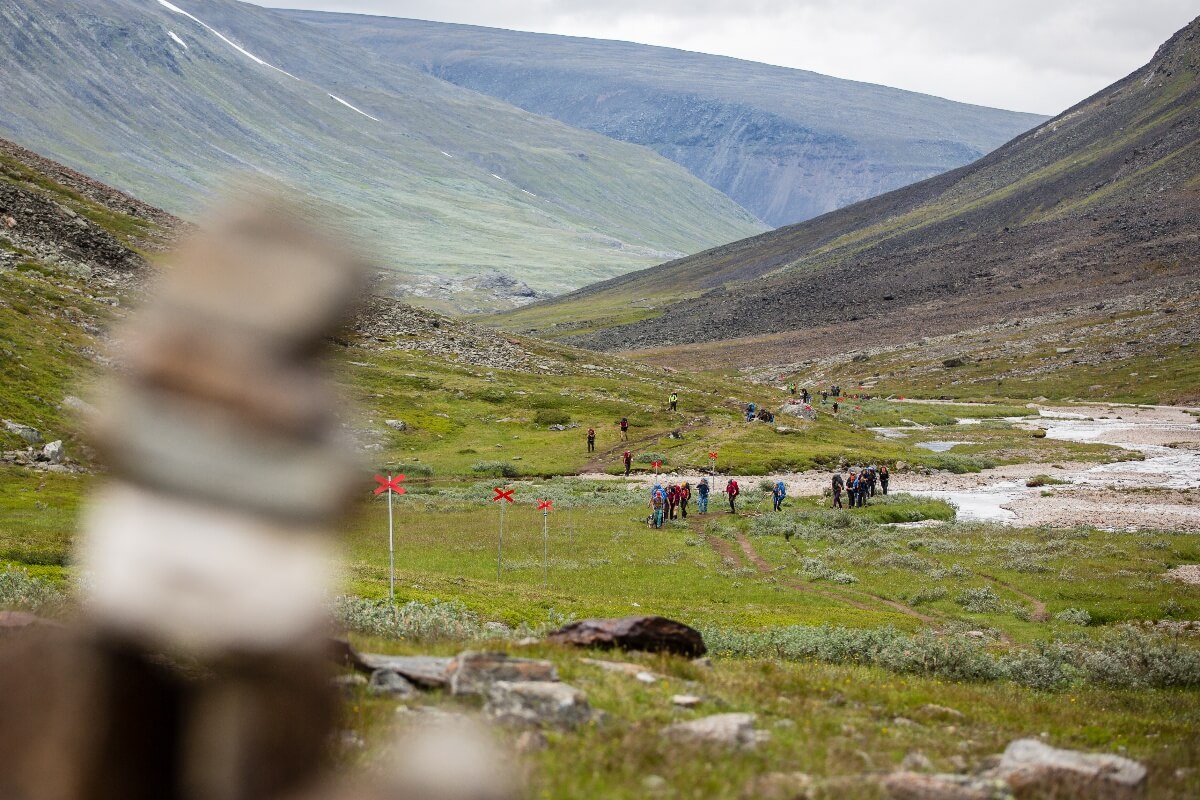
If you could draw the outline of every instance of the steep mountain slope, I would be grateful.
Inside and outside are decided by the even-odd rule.
[[[408,20],[315,12],[289,12],[350,44],[363,47],[389,63],[418,66],[442,78],[504,100],[525,109],[650,148],[680,164],[773,226],[798,222],[970,162],[1046,118],[962,104],[920,94],[734,59],[633,44]]]
[[[1200,274],[1200,26],[1198,19],[1163,45],[1149,65],[970,166],[812,220],[596,286],[500,320],[501,324],[560,335],[597,348],[634,348],[712,341],[756,334],[783,334],[794,355],[812,347],[828,349],[829,343],[812,341],[804,329],[824,327],[823,336],[850,337],[846,350],[884,335],[895,340],[958,330],[997,320],[1180,284]]]
[[[411,274],[472,275],[498,269],[543,290],[560,291],[762,230],[763,226],[725,197],[656,154],[526,112],[410,68],[388,64],[275,12],[231,0],[44,0],[0,0],[0,133],[179,214],[191,213],[234,171],[300,188],[335,204],[395,269]]]

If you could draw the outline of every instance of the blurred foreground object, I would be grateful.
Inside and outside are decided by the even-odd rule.
[[[92,501],[80,547],[85,615],[82,630],[48,633],[6,648],[0,672],[0,798],[67,800],[234,800],[290,796],[310,788],[322,766],[337,710],[324,653],[325,605],[334,557],[331,524],[345,510],[356,475],[347,449],[337,438],[337,400],[319,366],[322,344],[349,315],[364,283],[357,261],[319,235],[298,211],[265,199],[219,218],[179,252],[145,307],[120,334],[122,363],[99,407],[93,439],[113,476]]]

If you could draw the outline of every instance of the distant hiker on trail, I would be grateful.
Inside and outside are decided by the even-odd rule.
[[[730,513],[736,514],[736,508],[735,503],[736,499],[740,494],[740,488],[738,485],[737,481],[731,478],[727,483],[725,490],[728,500],[730,508]]]
[[[807,404],[809,401],[811,396],[808,389],[804,388],[801,393],[801,398],[803,403]]]
[[[858,491],[858,486],[859,482],[857,474],[853,470],[848,473],[845,483],[850,508],[855,508],[857,503]]]
[[[823,390],[821,392],[821,404],[824,405],[827,403],[829,391]]]
[[[832,405],[833,412],[835,415],[838,413],[839,407],[839,403],[835,400]]]
[[[885,497],[888,493],[888,488],[890,476],[889,471],[886,464],[882,464],[879,469],[879,477],[882,493]]]
[[[653,527],[657,529],[662,528],[667,501],[666,494],[661,485],[656,484],[651,491],[650,505],[652,514],[651,519]]]
[[[677,411],[678,399],[678,393],[673,391],[669,397],[669,408],[672,412]]]
[[[685,481],[679,488],[679,508],[683,519],[686,519],[688,515],[688,504],[692,496],[690,484]]]
[[[623,454],[624,471],[625,477],[629,477],[631,471],[632,457],[632,452],[627,450]]]
[[[841,474],[835,472],[831,478],[833,500],[832,507],[837,508],[844,508],[841,498],[844,486],[844,482]]]
[[[622,417],[620,421],[620,426],[621,436],[623,441],[628,441],[629,420],[625,417]]]
[[[772,494],[774,509],[777,513],[782,510],[782,504],[786,496],[786,488],[782,480],[779,480],[772,489]]]
[[[676,512],[679,502],[679,487],[675,485],[671,485],[667,490],[667,497],[669,513],[667,517],[673,521],[676,517]]]
[[[790,394],[794,396],[797,394],[797,384],[793,382],[789,386]]]
[[[596,433],[594,428],[589,428],[587,432],[587,447],[589,453],[595,452],[595,445]]]
[[[702,478],[697,487],[697,509],[699,513],[703,514],[707,513],[710,488],[707,478]]]
[[[746,408],[746,421],[751,423],[754,419],[756,414],[757,407],[754,402],[749,402]]]
[[[870,496],[874,497],[876,493],[878,477],[876,467],[873,465],[867,468],[868,491]]]

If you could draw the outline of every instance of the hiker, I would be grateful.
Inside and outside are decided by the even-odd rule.
[[[836,415],[838,412],[839,407],[839,403],[835,400],[832,405],[833,413]]]
[[[620,428],[622,441],[628,441],[628,436],[629,422],[627,417],[622,417],[620,421]]]
[[[879,479],[882,493],[885,497],[888,493],[888,486],[890,477],[888,468],[887,468],[886,464],[881,464],[879,471]]]
[[[678,393],[673,391],[669,397],[669,408],[672,412],[677,411],[678,399]]]
[[[858,492],[858,477],[856,472],[852,470],[848,473],[845,483],[846,490],[849,502],[849,507],[852,509],[856,507]]]
[[[782,480],[780,480],[774,485],[772,492],[773,504],[775,512],[780,512],[782,509],[782,503],[786,496],[786,487]]]
[[[587,444],[588,452],[591,453],[595,452],[595,445],[596,433],[594,428],[589,428],[587,432]]]
[[[697,509],[699,513],[703,514],[707,513],[710,488],[707,478],[702,478],[697,487]]]
[[[625,478],[630,476],[632,460],[632,452],[627,450],[623,453],[624,471]]]
[[[837,508],[844,508],[841,498],[844,486],[844,482],[840,473],[834,472],[831,481],[833,500],[832,507]]]
[[[740,494],[740,488],[736,480],[732,478],[730,478],[724,491],[727,495],[730,508],[730,513],[736,514],[735,500]]]
[[[679,502],[679,487],[675,485],[671,485],[667,490],[668,514],[668,518],[672,520],[676,519],[676,512]]]
[[[685,482],[679,486],[679,507],[682,519],[686,519],[688,515],[688,504],[691,498],[691,488],[688,482]]]
[[[801,398],[803,403],[807,404],[809,401],[811,396],[808,389],[804,388],[801,393]]]
[[[650,505],[652,513],[651,519],[654,528],[659,529],[663,527],[664,513],[666,502],[666,494],[661,485],[655,484],[651,493]]]
[[[794,397],[797,393],[797,383],[791,383],[789,387],[790,393]]]
[[[828,397],[828,391],[822,389],[821,394],[821,404],[824,405],[827,403]]]
[[[877,491],[878,477],[877,468],[872,464],[868,469],[868,488],[870,497],[874,497]]]
[[[754,402],[750,402],[747,406],[746,411],[746,421],[751,423],[754,419],[756,414],[757,407]]]

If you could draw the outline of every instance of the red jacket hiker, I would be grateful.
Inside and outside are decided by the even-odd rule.
[[[736,513],[735,500],[740,494],[740,488],[736,480],[730,479],[727,484],[725,491],[727,495],[731,513]]]

